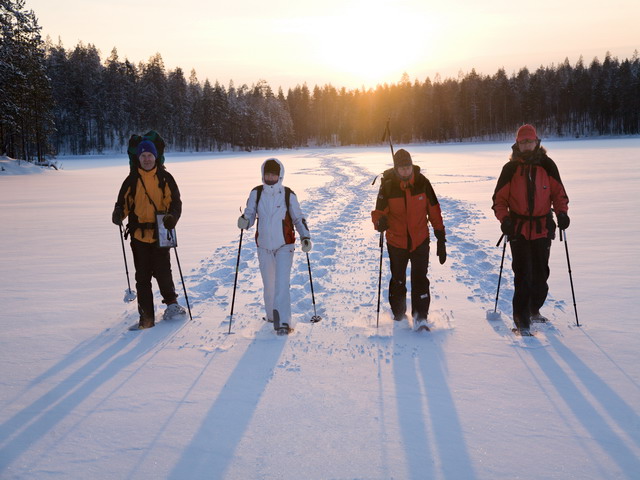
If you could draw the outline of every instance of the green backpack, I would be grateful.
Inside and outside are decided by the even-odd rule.
[[[133,134],[130,138],[127,151],[129,158],[130,167],[133,172],[138,164],[137,149],[140,142],[144,140],[148,140],[154,143],[158,154],[157,161],[158,166],[163,166],[165,161],[164,153],[165,147],[165,143],[161,136],[156,131],[152,130],[142,136]]]

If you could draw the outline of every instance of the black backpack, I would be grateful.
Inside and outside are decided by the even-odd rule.
[[[130,168],[133,172],[138,164],[137,148],[140,142],[144,140],[148,140],[155,144],[158,155],[156,159],[158,167],[163,167],[165,160],[164,154],[165,148],[165,143],[161,136],[156,131],[152,130],[141,136],[135,134],[130,137],[127,151],[129,158]]]

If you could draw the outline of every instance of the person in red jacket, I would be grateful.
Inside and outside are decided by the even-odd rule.
[[[409,260],[411,264],[411,305],[415,328],[426,327],[430,303],[429,282],[427,275],[429,259],[429,245],[430,237],[428,223],[432,225],[437,241],[437,253],[441,265],[446,261],[445,231],[439,203],[431,183],[420,171],[420,167],[413,164],[411,156],[405,149],[399,149],[393,156],[394,168],[384,172],[375,208],[371,215],[374,226],[379,232],[385,232],[390,262],[391,276],[389,287],[389,301],[395,321],[400,321],[406,318],[406,271]]]
[[[503,167],[493,195],[493,209],[497,218],[501,223],[501,229],[510,243],[512,255],[512,267],[514,274],[513,317],[518,333],[528,335],[531,321],[543,322],[548,320],[539,313],[548,294],[549,260],[551,242],[555,235],[556,224],[553,219],[552,207],[556,214],[557,226],[562,230],[568,228],[570,221],[567,213],[569,200],[556,165],[547,155],[533,126],[528,124],[518,129],[510,160]]]

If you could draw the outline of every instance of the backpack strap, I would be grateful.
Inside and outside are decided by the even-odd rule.
[[[290,198],[292,191],[290,188],[285,186],[285,202],[287,210],[287,212],[289,212],[290,206]],[[256,187],[255,186],[256,194],[256,211],[257,213],[257,208],[263,191],[264,185],[260,185]]]
[[[256,192],[256,214],[258,206],[263,190],[264,185],[260,185],[255,188]]]
[[[285,187],[285,202],[287,210],[287,212],[289,212],[290,206],[290,198],[292,191],[289,187]]]
[[[130,207],[129,222],[127,225],[125,233],[125,238],[126,240],[129,233],[133,235],[137,229],[151,229],[155,228],[155,223],[139,223],[137,215],[135,213],[135,200],[138,182],[141,178],[137,170],[131,172],[123,184],[119,197],[119,202],[122,201],[122,205],[124,205],[124,195],[128,188],[132,203]],[[159,166],[157,167],[156,175],[158,179],[158,185],[164,197],[164,190],[167,183],[167,179],[164,166]],[[158,211],[156,206],[149,196],[143,182],[143,187],[148,198],[154,208],[155,211]]]

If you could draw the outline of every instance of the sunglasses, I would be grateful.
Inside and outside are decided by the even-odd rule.
[[[518,141],[519,144],[527,144],[534,143],[538,140],[532,139],[526,139],[524,140]]]

